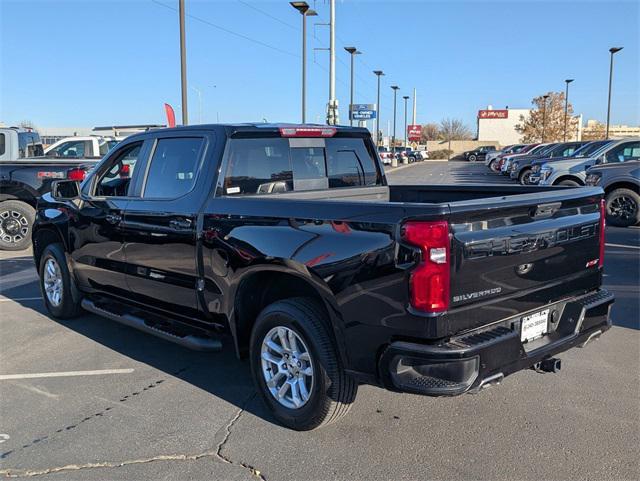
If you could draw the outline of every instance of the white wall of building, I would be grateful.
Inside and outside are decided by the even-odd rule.
[[[507,118],[478,118],[478,141],[492,141],[497,142],[503,146],[513,144],[521,143],[521,134],[516,131],[515,127],[522,122],[521,117],[527,118],[530,113],[530,109],[505,109],[507,112]],[[490,106],[487,110],[493,110]]]

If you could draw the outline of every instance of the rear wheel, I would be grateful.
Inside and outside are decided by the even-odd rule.
[[[347,413],[356,396],[357,383],[344,372],[331,335],[329,321],[320,306],[312,299],[294,298],[275,302],[264,309],[258,317],[254,326],[250,343],[251,366],[254,380],[263,399],[279,422],[295,430],[310,430],[335,422]]]
[[[27,249],[31,244],[32,227],[35,219],[35,210],[28,204],[21,201],[13,200],[9,200],[0,203],[0,249],[13,251]]]
[[[77,316],[81,311],[79,303],[74,300],[72,292],[73,288],[73,281],[67,266],[63,249],[61,244],[55,243],[47,245],[40,258],[39,272],[40,278],[40,287],[45,305],[50,314],[56,318],[65,319]]]
[[[607,221],[612,225],[622,227],[627,227],[640,223],[640,195],[630,189],[620,188],[612,191],[606,197],[606,209]]]

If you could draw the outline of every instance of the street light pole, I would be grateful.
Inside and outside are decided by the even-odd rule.
[[[379,131],[380,113],[380,78],[385,75],[382,70],[377,70],[372,72],[377,76],[377,100],[376,109],[377,109],[376,113],[375,132],[376,146],[380,145]]]
[[[396,128],[396,118],[397,102],[396,98],[397,94],[397,90],[399,90],[399,87],[394,85],[395,86],[391,86],[394,92],[394,96],[393,117],[393,125],[392,146],[392,152],[395,153]]]
[[[566,79],[565,81],[566,85],[565,94],[565,100],[564,121],[564,142],[568,141],[567,140],[567,126],[568,104],[568,98],[569,84],[575,80],[573,79]]]
[[[403,96],[404,102],[404,147],[407,147],[407,104],[409,97],[410,96]]]
[[[543,95],[543,120],[541,141],[544,143],[545,139],[546,116],[546,110],[547,100],[549,97],[548,93],[547,95]]]
[[[182,121],[183,125],[188,125],[187,91],[187,82],[186,59],[185,27],[185,0],[179,0],[179,16],[180,38],[180,48],[181,70],[181,103]]]
[[[330,44],[329,48],[330,52],[330,62],[329,75],[330,79],[329,86],[329,100],[327,112],[327,125],[335,125],[339,124],[339,119],[338,102],[335,95],[335,13],[335,0],[330,0],[330,17],[329,24],[330,32]]]
[[[345,50],[349,53],[351,58],[350,87],[350,101],[349,110],[350,126],[353,126],[352,111],[354,100],[354,56],[363,53],[359,51],[354,47],[345,47]]]
[[[307,51],[306,42],[306,16],[317,16],[317,12],[309,7],[308,3],[304,1],[299,2],[295,1],[290,3],[293,7],[301,13],[302,17],[302,72],[301,103],[302,113],[301,118],[303,124],[306,123],[306,63],[307,65],[306,56],[306,49]]]
[[[610,54],[610,68],[609,83],[608,96],[607,115],[606,130],[606,134],[605,138],[609,139],[610,115],[611,99],[612,87],[613,65],[613,58],[615,53],[623,49],[623,47],[614,47],[609,49]]]

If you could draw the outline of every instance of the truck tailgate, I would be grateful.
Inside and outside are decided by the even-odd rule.
[[[451,253],[451,295],[450,314],[457,319],[457,328],[474,327],[481,323],[483,316],[476,313],[469,315],[469,311],[482,306],[489,306],[493,320],[500,311],[505,317],[549,303],[580,290],[585,291],[598,288],[600,277],[599,259],[600,253],[600,201],[603,191],[594,188],[558,189],[558,190],[489,199],[466,201],[450,204],[451,213],[450,222],[452,236]],[[469,325],[464,326],[463,317],[470,319]],[[461,311],[467,311],[467,316],[460,316]],[[526,299],[526,303],[513,301]]]

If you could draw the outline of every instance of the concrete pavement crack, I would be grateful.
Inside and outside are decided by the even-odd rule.
[[[63,466],[40,469],[0,469],[0,476],[8,478],[20,478],[33,477],[67,471],[76,471],[85,469],[108,468],[117,468],[131,465],[144,464],[159,461],[196,461],[203,458],[214,458],[219,460],[226,464],[237,466],[249,470],[251,474],[262,481],[266,481],[266,479],[260,471],[247,463],[235,461],[222,453],[223,448],[227,443],[230,437],[232,427],[240,418],[245,411],[246,407],[255,397],[255,393],[252,393],[244,402],[230,421],[226,424],[224,437],[217,445],[215,450],[210,450],[195,454],[177,454],[159,455],[151,457],[115,462],[101,462],[78,464],[71,464]]]

